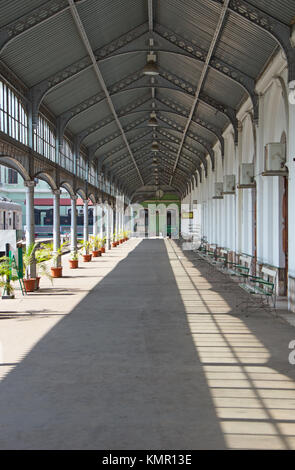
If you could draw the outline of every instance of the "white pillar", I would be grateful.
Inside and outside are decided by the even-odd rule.
[[[26,190],[26,235],[25,233],[26,239],[26,248],[35,243],[35,230],[34,207],[34,188],[36,184],[34,181],[27,181],[23,184],[25,184]],[[36,277],[36,266],[34,262],[30,267],[30,277]]]
[[[83,216],[84,214],[83,227],[83,238],[84,242],[88,241],[89,235],[88,217],[88,199],[83,201],[83,207],[84,211]]]
[[[98,234],[98,205],[96,204],[94,204],[93,209],[93,235],[95,238]]]
[[[73,252],[77,251],[77,210],[76,206],[77,196],[73,196],[71,199],[71,247],[70,245],[71,252]]]
[[[60,197],[61,191],[59,190],[54,190],[53,193],[53,250],[56,254],[60,247]],[[61,266],[61,261],[60,257],[58,257],[56,266],[54,267],[57,267]]]
[[[106,245],[106,249],[109,250],[110,248],[110,208],[108,204],[104,206],[105,216],[105,229]]]
[[[99,235],[102,240],[104,237],[104,227],[103,229],[104,215],[103,206],[101,203],[98,207],[99,219]]]

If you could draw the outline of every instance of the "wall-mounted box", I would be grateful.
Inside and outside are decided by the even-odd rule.
[[[264,169],[263,176],[287,176],[288,172],[286,165],[286,145],[282,143],[270,143],[265,146],[265,150]]]
[[[242,163],[240,166],[240,180],[238,186],[239,189],[242,189],[255,188],[256,184],[254,177],[254,164],[252,163]]]
[[[235,175],[225,175],[224,178],[224,182],[223,187],[224,185],[223,194],[224,195],[234,195],[235,193],[236,180]]]
[[[223,199],[223,183],[215,183],[215,197],[214,195],[213,199]]]

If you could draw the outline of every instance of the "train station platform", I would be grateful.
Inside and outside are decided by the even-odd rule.
[[[0,405],[0,449],[7,449],[291,449],[295,449],[295,368],[289,361],[289,342],[295,338],[295,330],[282,320],[273,316],[269,310],[252,306],[246,311],[239,307],[246,295],[235,283],[205,263],[197,262],[192,252],[185,252],[172,240],[132,240],[74,271],[64,268],[64,278],[54,280],[53,287],[45,280],[40,291],[23,298],[1,302],[0,321],[1,360]]]

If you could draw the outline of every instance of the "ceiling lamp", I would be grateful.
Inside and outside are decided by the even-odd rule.
[[[159,150],[159,146],[157,142],[156,141],[152,143],[151,151],[152,150],[154,152],[160,151]]]
[[[158,126],[158,122],[156,118],[156,117],[155,113],[153,116],[151,113],[150,118],[148,122],[148,126],[152,127],[156,127]]]
[[[149,54],[147,57],[147,62],[143,69],[143,74],[150,76],[154,76],[159,75],[159,72],[156,61],[156,56],[153,54]]]

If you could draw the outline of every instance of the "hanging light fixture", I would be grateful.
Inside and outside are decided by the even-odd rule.
[[[157,142],[155,140],[152,144],[151,150],[154,152],[160,151],[159,150],[159,146]]]
[[[157,127],[158,125],[158,121],[157,121],[155,113],[154,113],[150,115],[150,118],[148,122],[148,126],[153,127]]]
[[[143,74],[150,76],[154,76],[159,75],[159,72],[158,67],[156,62],[156,58],[155,54],[151,54],[153,53],[147,55],[147,62],[143,69]]]

